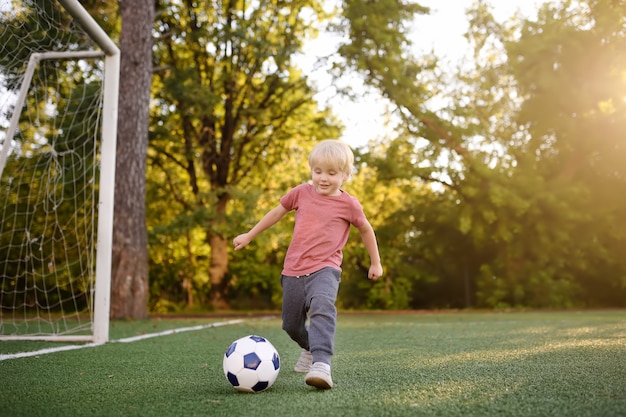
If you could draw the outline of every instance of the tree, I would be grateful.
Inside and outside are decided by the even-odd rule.
[[[527,125],[531,138],[520,151],[536,157],[520,159],[520,168],[532,166],[540,172],[550,193],[543,201],[552,201],[552,210],[544,213],[543,223],[552,246],[548,263],[559,266],[554,275],[569,277],[579,303],[586,305],[623,305],[623,292],[626,287],[626,268],[621,251],[626,238],[626,232],[620,220],[626,211],[626,198],[618,190],[626,188],[626,172],[623,162],[626,156],[623,140],[626,129],[626,53],[623,47],[626,37],[625,25],[626,1],[595,0],[582,2],[567,1],[557,5],[546,5],[539,12],[537,21],[528,21],[521,25],[519,42],[509,44],[507,49],[511,64],[511,70],[518,82],[520,94],[525,99],[518,120]],[[561,214],[556,215],[554,208],[561,208]]]
[[[394,180],[413,180],[416,187],[433,183],[442,194],[427,196],[439,202],[435,205],[418,198],[389,218],[396,218],[415,239],[406,240],[407,245],[395,254],[413,254],[405,259],[420,260],[419,276],[432,276],[431,282],[464,282],[466,290],[475,291],[475,304],[488,307],[597,305],[605,302],[620,306],[617,295],[624,292],[624,270],[617,247],[625,235],[617,220],[624,212],[625,202],[613,192],[624,187],[623,148],[619,139],[624,134],[624,55],[616,46],[623,44],[623,2],[593,1],[544,6],[538,21],[509,26],[496,23],[484,2],[478,2],[471,14],[470,40],[475,46],[475,71],[457,73],[447,85],[436,84],[428,65],[418,65],[405,46],[405,34],[396,19],[408,6],[402,3],[388,4],[385,10],[370,14],[384,3],[355,1],[346,2],[347,27],[350,38],[341,50],[350,66],[361,71],[366,81],[392,102],[399,120],[398,136],[387,144],[382,157],[373,154],[369,164]],[[409,223],[410,218],[426,221]],[[602,280],[602,286],[590,284]]]
[[[367,84],[377,89],[390,101],[397,124],[394,137],[381,142],[375,151],[364,156],[367,164],[378,172],[376,177],[380,182],[397,184],[400,197],[384,216],[387,220],[377,226],[377,232],[387,237],[380,246],[391,245],[388,255],[391,262],[387,267],[387,282],[381,282],[376,289],[379,299],[375,306],[386,308],[402,308],[417,302],[429,303],[423,296],[425,286],[441,283],[455,283],[454,306],[461,307],[470,303],[469,262],[460,258],[458,262],[442,261],[445,257],[470,256],[468,239],[464,239],[458,225],[460,189],[467,170],[474,169],[467,139],[471,126],[458,124],[464,115],[442,105],[439,111],[428,104],[445,88],[437,77],[437,60],[434,56],[413,57],[409,35],[410,22],[416,13],[427,13],[428,9],[414,3],[389,1],[375,2],[352,0],[344,2],[344,20],[337,28],[346,35],[347,40],[339,49],[348,67],[359,72]],[[384,296],[393,293],[404,295],[404,301]]]
[[[154,0],[131,1],[119,1],[122,26],[120,42],[121,57],[116,169],[116,181],[112,265],[111,318],[147,318],[147,311],[149,290],[148,283],[148,255],[145,210],[145,188],[146,156],[148,141],[150,90],[152,75],[152,31],[154,20]]]
[[[313,32],[315,20],[324,16],[320,2],[308,0],[276,1],[253,3],[238,1],[160,2],[161,13],[157,23],[158,40],[155,56],[158,66],[155,77],[153,123],[150,155],[150,173],[157,188],[150,191],[171,207],[154,206],[153,239],[161,239],[164,231],[176,249],[165,254],[163,260],[169,262],[179,259],[192,270],[205,268],[206,283],[194,274],[185,278],[184,285],[188,294],[196,284],[202,290],[209,289],[208,302],[213,308],[227,308],[228,274],[230,235],[249,221],[246,214],[230,207],[234,197],[246,197],[242,190],[263,189],[268,173],[289,154],[305,150],[316,138],[335,137],[337,132],[328,112],[319,111],[306,79],[292,63],[293,56],[301,49],[303,40]]]

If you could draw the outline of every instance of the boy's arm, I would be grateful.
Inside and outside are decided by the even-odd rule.
[[[276,223],[288,212],[280,203],[278,206],[271,210],[249,231],[234,238],[233,241],[234,249],[237,250],[241,249],[251,242],[256,236]]]
[[[368,273],[368,278],[372,280],[376,280],[383,274],[383,270],[381,262],[375,233],[370,223],[366,220],[358,229],[360,233],[363,242],[370,257],[370,267]]]

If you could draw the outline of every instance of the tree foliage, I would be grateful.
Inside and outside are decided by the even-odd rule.
[[[265,188],[264,180],[290,153],[294,155],[314,140],[336,135],[330,114],[318,109],[306,78],[292,63],[294,55],[301,50],[303,40],[314,34],[314,24],[325,15],[317,1],[302,0],[252,3],[241,1],[160,2],[161,13],[157,22],[156,67],[154,86],[153,128],[151,137],[149,177],[153,183],[149,192],[153,202],[151,220],[152,240],[178,242],[173,250],[163,254],[168,261],[189,272],[183,280],[189,298],[191,291],[202,297],[208,292],[208,301],[215,309],[228,307],[227,293],[229,288],[228,266],[230,237],[248,219],[247,214],[230,207],[234,197],[243,198],[246,191]],[[252,207],[256,202],[248,200],[243,206]]]
[[[154,31],[152,92],[146,174],[146,220],[149,232],[150,310],[169,311],[184,308],[277,308],[282,294],[278,278],[294,221],[288,216],[241,251],[230,252],[230,238],[254,225],[293,186],[308,180],[307,154],[317,140],[340,137],[340,124],[315,101],[315,87],[294,60],[325,19],[331,19],[331,29],[341,40],[331,71],[335,77],[358,77],[390,103],[391,134],[356,150],[358,173],[344,187],[360,200],[378,236],[385,274],[377,283],[366,280],[369,259],[355,229],[345,249],[339,307],[347,309],[482,308],[624,306],[626,298],[626,260],[620,255],[626,242],[625,146],[626,120],[626,2],[609,0],[563,1],[543,4],[536,17],[497,22],[486,1],[477,1],[468,12],[470,56],[456,68],[444,67],[433,53],[416,55],[410,41],[414,16],[429,14],[429,9],[410,1],[344,0],[337,16],[323,10],[322,3],[311,0],[253,2],[208,0],[182,1],[158,0]],[[120,27],[107,4],[92,1],[99,17],[113,32]],[[359,100],[352,91],[338,87],[341,92]]]
[[[410,181],[417,190],[428,188],[423,199],[414,194],[408,204],[387,217],[395,220],[378,227],[386,233],[386,227],[404,238],[386,271],[399,278],[402,264],[414,266],[410,306],[560,307],[594,305],[623,305],[616,295],[624,292],[624,270],[616,243],[623,242],[623,229],[617,225],[626,204],[614,192],[624,187],[623,154],[625,69],[623,51],[616,47],[624,42],[623,2],[596,1],[545,5],[536,19],[502,24],[495,22],[486,3],[478,2],[470,13],[469,41],[474,47],[474,69],[460,68],[449,84],[424,83],[430,66],[418,67],[405,48],[389,48],[368,58],[371,44],[382,42],[373,28],[361,29],[362,20],[353,16],[348,22],[352,37],[343,51],[352,67],[360,71],[371,85],[380,89],[393,104],[401,122],[396,136],[385,142],[383,153],[370,152],[370,164],[378,170],[379,180]],[[359,1],[347,4],[357,10],[375,6]],[[396,33],[396,45],[407,45],[402,31]],[[383,240],[383,245],[397,240]]]
[[[355,232],[344,250],[344,271],[338,304],[343,308],[548,307],[623,305],[625,267],[618,250],[626,235],[618,220],[624,216],[625,201],[615,193],[624,186],[623,158],[624,54],[617,46],[623,41],[623,2],[567,2],[544,5],[536,19],[518,19],[502,23],[495,21],[487,3],[479,2],[467,13],[471,25],[466,38],[475,52],[453,73],[440,65],[435,55],[413,55],[409,35],[413,17],[429,11],[415,3],[351,0],[343,3],[342,13],[332,27],[343,39],[338,51],[344,60],[334,60],[333,74],[340,77],[352,71],[391,102],[394,134],[357,151],[359,172],[345,188],[360,198],[378,235],[386,275],[376,284],[364,279],[369,260]],[[197,121],[189,121],[190,129],[173,128],[172,121],[183,113],[171,98],[158,105],[155,138],[171,138],[172,131],[179,140],[154,140],[155,155],[149,176],[158,186],[152,190],[170,193],[180,207],[175,216],[162,193],[151,201],[168,220],[153,229],[161,247],[194,248],[180,251],[181,257],[165,256],[158,268],[175,259],[168,271],[190,281],[197,288],[213,284],[203,281],[203,271],[210,263],[210,252],[197,246],[210,234],[198,233],[197,224],[216,224],[219,190],[225,190],[230,205],[221,233],[233,235],[255,223],[295,182],[306,181],[306,140],[333,136],[333,132],[305,131],[309,118],[304,118],[280,141],[245,149],[239,167],[249,166],[240,180],[229,171],[227,185],[211,182],[209,173],[193,167],[203,159],[184,132],[198,132]],[[287,219],[256,239],[248,251],[230,255],[225,293],[234,308],[279,306],[280,290],[276,280],[289,239],[291,223]],[[185,84],[177,89],[164,83],[157,90],[178,91],[182,97],[202,97],[207,108],[217,109],[216,126],[224,122],[227,94],[216,96]],[[188,82],[198,64],[187,60],[175,72]],[[234,32],[215,32],[208,39],[231,39]],[[226,43],[207,50],[227,51]],[[241,101],[241,106],[255,108],[252,101]],[[246,121],[258,112],[246,109]],[[197,158],[176,159],[175,155],[193,155]],[[294,150],[287,159],[284,151],[292,145]]]

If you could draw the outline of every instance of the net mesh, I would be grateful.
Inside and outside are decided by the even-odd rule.
[[[0,218],[0,337],[10,335],[54,335],[83,334],[92,332],[98,191],[99,145],[103,90],[103,60],[77,51],[97,51],[97,47],[58,2],[49,0],[35,1],[0,1],[0,159]],[[20,89],[24,89],[29,59],[34,64],[32,75],[24,100],[20,104]],[[61,56],[60,52],[75,54],[71,56]]]

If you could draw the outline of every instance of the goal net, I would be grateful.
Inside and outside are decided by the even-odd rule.
[[[0,339],[38,339],[103,343],[108,341],[111,246],[119,52],[115,45],[76,0],[0,0]]]

